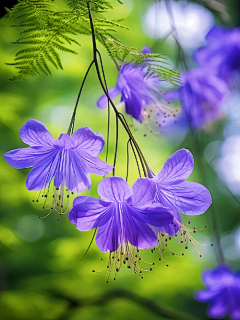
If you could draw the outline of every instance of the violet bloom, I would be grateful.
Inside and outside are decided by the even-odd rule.
[[[118,94],[121,94],[121,100],[125,105],[126,113],[130,115],[138,121],[142,123],[144,116],[144,108],[152,104],[158,105],[158,102],[154,92],[156,92],[156,85],[158,85],[160,81],[156,74],[147,75],[147,68],[143,68],[142,65],[135,66],[133,62],[129,64],[123,64],[119,72],[117,83],[115,87],[109,89],[108,93],[112,101]],[[97,104],[99,108],[105,108],[108,104],[108,100],[105,94],[102,97],[98,99]],[[150,47],[145,46],[141,53],[151,53]]]
[[[191,128],[198,129],[202,127],[206,124],[219,118],[221,114],[220,109],[220,105],[228,90],[226,83],[216,76],[211,74],[207,68],[199,68],[190,70],[182,75],[182,87],[176,90],[167,92],[164,96],[167,101],[181,100],[182,113],[185,118],[187,123]]]
[[[28,190],[41,190],[47,188],[54,176],[54,184],[55,188],[52,205],[55,209],[56,204],[62,207],[64,185],[68,190],[79,193],[91,187],[91,181],[89,173],[92,173],[103,176],[111,172],[113,167],[96,157],[102,152],[104,145],[104,139],[100,133],[94,133],[89,127],[84,127],[79,129],[70,136],[65,133],[61,134],[58,140],[54,139],[43,124],[36,120],[30,120],[20,129],[20,136],[23,142],[29,145],[30,147],[13,150],[4,154],[5,160],[13,167],[19,169],[33,167],[27,178],[26,184]],[[48,193],[47,189],[44,196],[46,197]]]
[[[207,289],[196,292],[195,296],[196,300],[210,304],[208,308],[207,313],[208,317],[217,319],[224,318],[228,316],[232,319],[240,319],[240,271],[236,274],[231,271],[228,266],[224,265],[219,265],[213,270],[208,270],[204,271],[202,276],[202,280]]]
[[[144,249],[152,247],[157,244],[157,237],[149,226],[150,225],[158,227],[162,227],[172,222],[173,218],[170,210],[159,204],[153,204],[154,197],[156,192],[155,184],[149,178],[139,178],[131,188],[123,178],[119,177],[106,177],[98,185],[98,193],[101,199],[97,199],[85,196],[78,197],[74,200],[73,207],[69,214],[70,221],[75,224],[76,228],[81,231],[86,231],[97,228],[96,243],[99,248],[102,252],[115,252],[114,256],[117,260],[115,261],[120,268],[122,263],[127,260],[131,267],[135,265],[134,270],[139,273],[138,262],[134,263],[136,260],[133,254],[134,250],[131,246],[140,249]]]
[[[195,54],[195,59],[200,66],[205,66],[214,73],[225,81],[229,83],[232,77],[235,73],[239,74],[240,70],[240,28],[229,30],[218,26],[214,26],[210,31],[206,37],[207,42],[207,46],[202,48],[198,49]]]
[[[185,149],[180,149],[173,154],[165,163],[161,171],[154,177],[150,172],[149,176],[156,185],[156,194],[155,201],[171,209],[174,214],[174,223],[164,227],[166,233],[173,236],[180,229],[186,231],[182,223],[180,213],[183,213],[187,215],[198,215],[203,213],[208,209],[212,202],[210,192],[202,185],[195,182],[189,182],[185,181],[192,172],[194,165],[194,160],[191,152]],[[159,229],[160,233],[161,229]]]

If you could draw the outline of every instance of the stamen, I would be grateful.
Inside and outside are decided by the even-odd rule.
[[[102,270],[98,272],[101,272],[107,269],[108,269],[108,273],[107,284],[111,275],[115,275],[114,276],[113,280],[116,280],[117,274],[123,266],[124,265],[125,265],[127,269],[133,269],[134,273],[140,274],[144,271],[152,271],[152,268],[148,269],[143,269],[140,265],[140,261],[145,262],[143,263],[154,265],[154,263],[150,263],[142,259],[139,254],[139,250],[135,247],[127,243],[123,243],[121,247],[120,247],[114,252],[110,252],[109,254],[109,258],[107,266]]]

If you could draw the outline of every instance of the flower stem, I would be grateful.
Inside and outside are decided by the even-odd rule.
[[[79,100],[81,95],[82,91],[84,85],[89,72],[94,62],[95,61],[92,61],[89,66],[85,75],[79,91],[77,99],[74,110],[72,116],[67,133],[69,136],[73,133],[74,127],[74,125],[76,114],[77,109]]]
[[[147,173],[150,169],[146,160],[141,150],[132,134],[130,129],[122,114],[119,112],[109,96],[107,88],[105,88],[101,75],[100,70],[98,63],[97,54],[99,54],[99,52],[97,49],[96,41],[93,22],[90,6],[88,1],[87,3],[88,10],[89,14],[89,17],[92,34],[93,54],[93,61],[95,65],[98,78],[102,88],[104,92],[108,99],[108,101],[111,105],[118,119],[119,119],[127,133],[137,151],[139,157],[142,164],[143,164],[142,168],[143,168],[144,175],[147,176]]]

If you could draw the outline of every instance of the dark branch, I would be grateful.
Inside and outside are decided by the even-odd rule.
[[[151,312],[159,316],[162,316],[168,319],[179,320],[200,320],[200,318],[194,316],[187,313],[181,311],[177,311],[170,307],[164,304],[157,304],[151,300],[143,297],[127,290],[121,289],[116,289],[118,290],[113,290],[99,296],[95,297],[79,299],[63,295],[64,294],[53,292],[49,292],[54,298],[58,298],[63,299],[69,303],[69,307],[67,313],[72,312],[75,308],[79,308],[84,307],[96,305],[103,305],[108,303],[116,299],[121,298],[129,300],[137,304]],[[68,314],[64,314],[58,319],[68,319]]]

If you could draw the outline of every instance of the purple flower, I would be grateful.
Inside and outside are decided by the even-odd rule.
[[[167,234],[174,235],[179,229],[184,227],[181,223],[181,217],[180,213],[183,213],[187,215],[198,215],[205,212],[212,203],[211,196],[207,188],[202,185],[195,182],[189,182],[185,181],[192,172],[194,165],[194,160],[191,152],[185,149],[180,149],[173,154],[165,163],[161,171],[154,177],[150,172],[149,176],[156,185],[156,192],[155,201],[171,209],[174,213],[175,223],[164,227]],[[159,229],[160,233],[161,229]]]
[[[224,318],[228,315],[232,319],[240,319],[240,271],[236,275],[230,270],[228,266],[224,265],[219,265],[213,270],[208,270],[204,271],[202,276],[202,280],[207,289],[196,292],[195,297],[200,302],[210,303],[207,313],[208,317],[213,318]]]
[[[24,168],[33,167],[28,176],[26,183],[28,190],[41,190],[48,187],[54,176],[54,185],[57,190],[61,187],[60,195],[56,190],[53,196],[61,197],[65,186],[70,190],[77,193],[87,190],[91,187],[91,181],[89,173],[101,175],[105,175],[111,172],[113,167],[96,157],[102,152],[104,145],[104,139],[100,133],[94,133],[89,127],[84,127],[77,130],[71,137],[66,133],[61,134],[58,140],[54,139],[43,124],[36,120],[30,120],[20,129],[20,136],[23,142],[31,147],[13,150],[4,154],[5,160],[13,167],[19,169]]]
[[[153,204],[154,197],[156,192],[155,184],[147,178],[139,178],[131,188],[125,180],[120,177],[106,177],[98,185],[98,193],[101,199],[97,199],[85,196],[78,197],[74,200],[73,207],[69,214],[70,221],[75,224],[76,228],[81,231],[87,231],[98,227],[96,238],[97,245],[102,252],[113,251],[119,250],[125,254],[129,253],[129,244],[139,249],[144,249],[152,247],[157,244],[157,239],[154,233],[148,225],[159,227],[167,225],[172,222],[173,218],[170,210],[158,204]]]
[[[126,113],[130,115],[138,121],[141,122],[143,121],[144,113],[144,109],[151,104],[159,104],[156,97],[156,85],[158,85],[160,81],[156,74],[147,75],[147,68],[145,68],[141,65],[135,66],[133,62],[129,64],[123,64],[119,72],[117,83],[115,87],[109,89],[108,92],[109,95],[112,100],[119,94],[121,94],[121,100],[125,105]],[[105,108],[108,104],[108,100],[105,94],[102,97],[98,99],[97,104],[99,108]],[[147,46],[145,46],[141,53],[151,54],[151,49]]]
[[[180,89],[166,93],[164,96],[166,100],[171,101],[179,99],[181,102],[183,115],[186,119],[189,126],[196,129],[203,127],[207,123],[215,120],[220,117],[220,105],[222,101],[228,90],[226,83],[216,76],[211,74],[207,68],[200,68],[191,70],[182,75],[182,86]]]
[[[235,73],[240,71],[240,28],[229,30],[221,27],[215,26],[210,31],[206,37],[207,42],[207,46],[202,48],[198,49],[195,54],[195,59],[199,64],[201,66],[205,66],[225,81],[229,82],[231,77]]]

